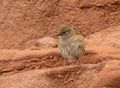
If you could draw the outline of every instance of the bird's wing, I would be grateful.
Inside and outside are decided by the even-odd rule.
[[[83,39],[85,38],[81,35],[75,35],[71,37],[71,42],[72,40],[71,45],[72,48],[73,46],[73,52],[75,48],[76,49],[82,49],[83,51],[83,53],[85,53],[84,46],[85,48],[84,44],[85,46]]]
[[[83,48],[84,44],[84,40],[83,42],[84,38],[82,35],[75,35],[71,37],[72,43],[77,43],[81,45]]]
[[[84,37],[81,35],[75,35],[71,37],[72,39],[72,40],[80,42],[83,42]]]

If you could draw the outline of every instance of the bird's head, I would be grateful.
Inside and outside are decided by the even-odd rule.
[[[61,38],[66,39],[64,38],[68,38],[76,34],[75,30],[71,27],[67,25],[66,25],[62,27],[61,27],[57,34],[57,36],[61,36]]]

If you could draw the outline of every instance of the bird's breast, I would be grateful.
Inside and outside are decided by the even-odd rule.
[[[70,45],[69,40],[64,41],[66,40],[61,40],[59,46],[61,53],[66,59],[68,55],[69,57],[70,51]]]

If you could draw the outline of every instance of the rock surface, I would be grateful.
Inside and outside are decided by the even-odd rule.
[[[3,0],[0,4],[0,88],[120,88],[120,24],[120,1],[118,0],[69,0],[23,0],[25,1],[19,0]],[[82,34],[85,36],[86,50],[86,54],[82,57],[75,63],[70,63],[65,59],[61,56],[59,50],[55,47],[57,47],[58,40],[55,36],[56,32],[61,24],[68,24],[75,28],[77,32]]]
[[[118,25],[120,22],[120,0],[69,0],[48,0],[50,1],[44,0],[11,0],[13,1],[7,0],[2,0],[0,3],[0,49],[24,49],[26,48],[40,38],[47,36],[55,37],[55,35],[59,28],[61,24],[66,24],[70,25],[76,29],[77,31],[85,36],[87,36],[90,34],[94,33],[94,32],[103,30],[108,27],[115,25]]]
[[[119,38],[112,35],[117,32],[115,31],[120,32],[116,29],[115,29],[110,30],[112,31],[111,36],[113,36],[114,45],[115,44],[115,42],[117,46],[112,46],[113,44],[111,42],[108,47],[103,44],[105,43],[101,43],[101,45],[95,43],[96,39],[94,39],[95,35],[97,36],[95,37],[99,36],[98,33],[101,34],[106,34],[107,31],[110,32],[107,30],[112,28],[108,28],[108,29],[92,34],[88,37],[86,37],[85,41],[87,46],[86,47],[86,51],[87,51],[86,55],[80,58],[78,62],[80,63],[70,63],[65,59],[61,57],[59,50],[55,48],[41,49],[30,49],[20,50],[4,49],[0,50],[0,88],[119,88],[120,86],[120,54],[120,49],[117,45],[118,43],[114,41]],[[98,41],[100,40],[104,40],[106,41],[101,41],[106,43],[107,41],[103,38],[109,39],[109,36],[105,37],[100,37]],[[90,45],[92,41],[95,46]],[[119,26],[115,27],[119,29]]]

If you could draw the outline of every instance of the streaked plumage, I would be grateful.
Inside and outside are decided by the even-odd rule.
[[[68,59],[70,61],[68,62],[76,61],[76,59],[77,59],[84,54],[85,51],[84,48],[83,36],[81,35],[76,35],[76,33],[74,29],[72,27],[68,26],[63,26],[65,27],[62,27],[59,31],[57,35],[61,36],[60,37],[59,46],[59,48],[63,57]]]

